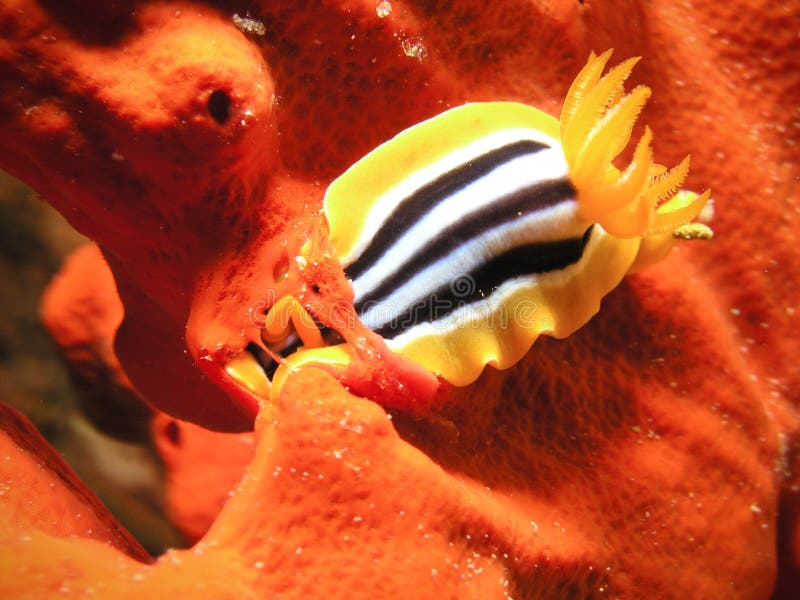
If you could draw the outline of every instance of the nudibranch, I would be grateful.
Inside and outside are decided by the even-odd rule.
[[[626,93],[624,83],[638,59],[632,57],[603,74],[612,51],[590,56],[569,90],[559,120],[530,106],[511,102],[473,103],[454,108],[406,130],[362,158],[331,184],[323,198],[331,245],[353,287],[355,311],[365,327],[380,335],[391,349],[456,387],[472,383],[487,365],[504,370],[523,358],[540,334],[563,338],[573,333],[598,312],[602,298],[617,286],[625,274],[662,258],[679,238],[708,237],[711,231],[694,222],[710,195],[677,190],[688,173],[689,157],[670,170],[653,162],[651,130],[646,126],[625,169],[616,168],[612,162],[628,145],[636,121],[651,92],[643,84]],[[277,303],[267,320],[281,312],[292,317],[266,335],[274,353],[286,356],[276,374],[276,384],[293,369],[314,363],[343,368],[353,357],[346,344],[330,346],[338,335],[325,327],[321,332],[297,300],[287,299]]]

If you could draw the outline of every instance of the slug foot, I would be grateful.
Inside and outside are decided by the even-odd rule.
[[[224,371],[240,385],[261,398],[276,402],[286,379],[309,367],[320,368],[333,374],[351,392],[378,402],[383,406],[413,412],[424,412],[431,407],[440,384],[435,376],[412,361],[391,351],[381,337],[367,329],[353,318],[345,320],[351,325],[340,333],[316,321],[296,297],[288,295],[281,298],[267,313],[261,332],[261,343],[250,343],[244,351],[227,362]],[[340,305],[339,310],[348,310]]]

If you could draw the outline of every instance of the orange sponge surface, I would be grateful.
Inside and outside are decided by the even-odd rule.
[[[76,514],[68,488],[0,503],[7,524],[0,549],[0,596],[37,598],[59,592],[110,597],[503,597],[791,597],[799,580],[797,391],[800,387],[797,230],[800,55],[796,50],[800,8],[792,3],[634,0],[613,3],[564,0],[442,3],[413,1],[250,2],[249,13],[264,29],[234,24],[235,3],[143,2],[104,4],[12,0],[0,8],[0,165],[29,183],[99,245],[112,271],[125,313],[114,344],[121,367],[142,396],[173,417],[222,431],[247,431],[258,414],[252,457],[243,477],[205,535],[189,550],[168,552],[151,565],[117,537],[72,522],[49,527],[46,516]],[[413,416],[352,395],[327,373],[308,367],[288,379],[273,406],[229,383],[222,367],[259,336],[259,313],[285,292],[306,300],[346,297],[341,271],[321,254],[301,272],[291,259],[320,229],[321,198],[328,183],[362,155],[404,128],[467,100],[515,100],[557,114],[566,90],[589,54],[613,46],[619,56],[643,56],[631,83],[646,82],[654,92],[645,112],[659,161],[670,165],[692,152],[688,188],[714,188],[714,241],[681,247],[665,261],[630,278],[605,299],[598,317],[566,340],[540,340],[522,362],[506,372],[487,371],[472,387],[447,391],[439,404]],[[37,461],[18,467],[33,478]]]

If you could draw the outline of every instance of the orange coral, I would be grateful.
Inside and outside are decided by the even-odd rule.
[[[319,224],[320,199],[326,184],[358,157],[402,128],[465,100],[514,99],[556,113],[568,83],[592,48],[645,57],[636,74],[655,92],[647,111],[658,153],[670,164],[691,148],[694,181],[713,183],[717,200],[716,239],[701,252],[688,248],[633,278],[606,299],[601,315],[566,341],[545,340],[508,373],[488,372],[471,388],[449,393],[446,406],[425,418],[385,413],[312,368],[288,380],[278,404],[262,413],[255,456],[238,490],[200,543],[185,553],[172,552],[150,568],[92,542],[7,534],[0,565],[17,576],[0,578],[0,590],[39,594],[66,580],[75,594],[112,585],[119,595],[196,590],[208,594],[354,595],[451,595],[541,597],[610,595],[764,598],[772,593],[781,548],[777,588],[788,596],[798,573],[797,494],[790,471],[797,464],[797,272],[797,115],[800,8],[791,4],[694,2],[692,7],[668,2],[393,2],[378,15],[375,2],[254,3],[249,12],[265,25],[265,36],[239,31],[229,18],[240,7],[173,2],[110,3],[98,13],[81,1],[67,11],[51,3],[14,0],[0,6],[0,164],[32,184],[77,227],[98,242],[114,274],[126,314],[115,343],[121,365],[144,397],[173,415],[225,431],[248,428],[259,399],[228,380],[222,367],[260,333],[250,309],[263,308],[267,292],[314,297],[314,284],[341,286],[335,267],[323,260],[302,272],[289,262],[289,278],[279,281],[282,268]],[[187,347],[214,384],[202,378],[183,352]]]
[[[2,507],[0,511],[0,538],[26,544],[30,542],[33,532],[40,532],[54,538],[101,542],[139,561],[150,562],[147,553],[135,539],[119,525],[111,514],[94,494],[78,479],[60,456],[52,450],[26,417],[0,402],[0,454],[3,460],[0,484]],[[6,562],[0,561],[0,568],[9,566]]]
[[[132,420],[142,431],[147,429],[152,410],[137,394],[121,367],[113,349],[114,338],[123,318],[124,310],[119,300],[113,278],[97,245],[88,244],[73,252],[65,262],[58,276],[50,283],[42,297],[41,306],[42,320],[71,370],[73,380],[81,390],[84,400],[82,404],[83,411],[107,433],[120,432],[119,422],[125,422],[130,436]]]
[[[166,474],[166,509],[171,520],[181,532],[188,543],[194,543],[205,534],[226,502],[230,492],[240,480],[246,467],[252,460],[254,452],[254,438],[252,432],[229,434],[210,431],[191,423],[178,421],[166,415],[160,414],[152,421],[153,436],[158,452],[164,463]]]

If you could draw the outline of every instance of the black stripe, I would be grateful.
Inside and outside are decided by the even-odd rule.
[[[542,182],[523,188],[489,203],[438,232],[436,237],[415,248],[409,248],[406,260],[398,270],[386,276],[378,287],[356,299],[356,310],[361,312],[359,307],[368,302],[379,302],[423,269],[458,249],[464,242],[500,225],[574,197],[576,192],[571,183],[565,179]],[[349,269],[345,269],[345,273],[352,279],[352,275]]]
[[[433,294],[417,300],[403,313],[376,330],[378,334],[387,339],[391,339],[423,322],[432,322],[444,318],[456,309],[472,304],[487,297],[506,281],[523,275],[548,272],[564,268],[580,260],[593,228],[589,227],[582,237],[545,243],[534,243],[516,247],[491,259],[470,274],[470,292],[462,295],[452,281],[439,287]],[[278,366],[258,345],[251,343],[246,347],[263,368],[270,380]],[[286,358],[297,351],[302,343],[294,332],[286,339],[271,346],[272,351]],[[330,345],[339,343],[343,340],[338,333],[318,323],[324,340]],[[363,306],[357,310],[361,316],[365,310]],[[454,272],[454,281],[459,279]]]
[[[521,140],[496,149],[475,158],[443,174],[420,188],[400,202],[359,257],[348,268],[348,273],[352,279],[364,273],[399,237],[416,223],[422,215],[465,186],[512,159],[527,154],[533,154],[549,147],[545,144],[531,140]]]
[[[489,297],[504,282],[524,275],[539,274],[562,269],[579,261],[591,234],[592,227],[588,227],[582,238],[575,238],[544,243],[534,243],[516,247],[491,259],[469,274],[469,288],[466,293],[460,293],[455,284],[459,278],[454,272],[454,280],[439,287],[434,293],[416,300],[402,313],[377,329],[377,333],[387,339],[391,339],[415,326],[425,322],[433,322],[444,318],[455,310]]]

